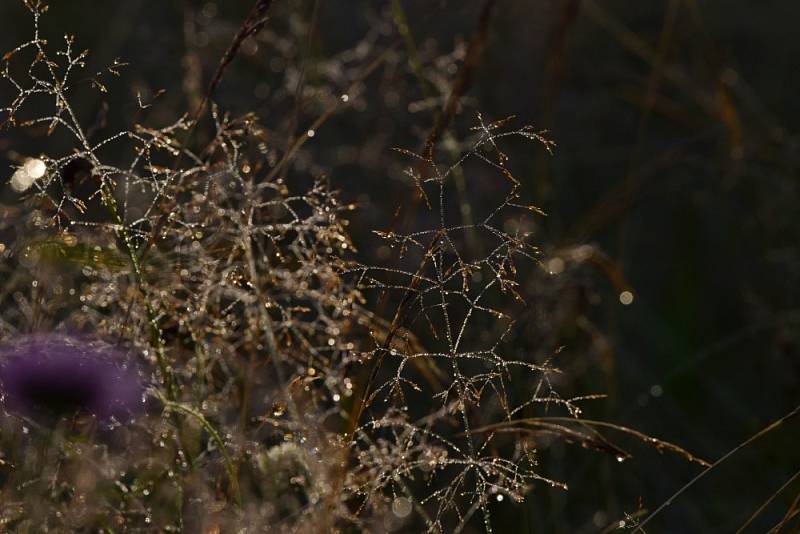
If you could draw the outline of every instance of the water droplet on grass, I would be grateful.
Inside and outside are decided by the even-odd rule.
[[[407,517],[411,513],[412,509],[412,505],[409,499],[405,497],[398,497],[393,500],[391,507],[393,513],[397,518],[402,518]]]

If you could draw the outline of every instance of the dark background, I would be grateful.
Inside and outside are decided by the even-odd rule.
[[[535,227],[545,264],[585,243],[593,247],[589,259],[568,260],[560,277],[530,272],[523,280],[530,307],[510,343],[514,350],[543,356],[564,345],[554,363],[565,370],[567,393],[609,393],[609,398],[585,405],[585,417],[615,422],[675,443],[712,462],[798,404],[798,327],[800,323],[800,209],[798,205],[800,42],[796,32],[800,3],[784,1],[505,0],[498,3],[490,21],[488,42],[450,133],[457,138],[474,125],[476,110],[490,121],[516,114],[515,124],[547,129],[558,146],[553,157],[534,145],[511,142],[506,148],[525,197],[549,213]],[[352,74],[390,45],[393,56],[366,81],[352,106],[323,126],[289,173],[300,183],[304,176],[326,174],[345,198],[361,204],[351,227],[361,260],[368,263],[386,258],[369,231],[426,219],[423,205],[409,211],[416,191],[401,172],[406,162],[390,147],[420,148],[461,62],[434,59],[462,49],[475,33],[482,1],[406,0],[402,4],[424,68],[422,84],[409,65],[406,44],[398,38],[391,2],[319,0],[276,3],[272,20],[254,45],[245,46],[226,73],[216,101],[234,114],[254,110],[277,139],[302,129],[322,111],[324,97],[343,93]],[[105,128],[109,132],[141,121],[163,126],[196,102],[251,3],[244,0],[214,2],[70,0],[53,2],[43,27],[51,40],[66,32],[77,35],[77,48],[92,50],[90,72],[118,57],[131,64],[118,79],[109,79],[109,93],[84,92],[76,104],[89,123],[108,104]],[[615,436],[635,457],[621,464],[610,456],[555,441],[543,450],[541,473],[568,483],[568,492],[537,485],[524,505],[495,505],[496,532],[598,532],[642,509],[653,510],[699,471],[697,466],[626,437]],[[646,530],[650,532],[732,532],[798,469],[797,421],[789,421],[720,465],[669,506]],[[7,50],[31,36],[28,14],[14,1],[0,4],[0,48]],[[46,145],[33,135],[0,138],[0,169]],[[800,481],[789,485],[752,525],[761,533],[778,522],[800,489]],[[494,195],[490,183],[478,172],[467,176],[467,196],[476,211]],[[137,110],[137,91],[147,100],[161,88],[167,90],[146,113]],[[304,65],[308,93],[295,99],[296,75]],[[632,305],[622,306],[617,296],[626,289],[635,295]],[[14,193],[3,185],[0,202],[13,202]],[[367,47],[356,47],[370,31],[376,36]],[[406,206],[402,222],[393,217],[398,206]],[[365,52],[350,60],[346,50]]]

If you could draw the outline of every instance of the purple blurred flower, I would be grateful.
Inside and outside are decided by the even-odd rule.
[[[141,409],[142,385],[134,365],[118,350],[99,341],[85,338],[49,334],[31,336],[17,339],[0,348],[0,388],[5,398],[6,406],[14,411],[31,416],[68,416],[80,412],[92,414],[101,419],[115,418],[124,419]]]

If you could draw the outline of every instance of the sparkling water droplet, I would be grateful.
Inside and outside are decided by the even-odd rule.
[[[409,499],[405,497],[398,497],[393,500],[391,507],[393,513],[397,518],[402,518],[407,517],[411,513],[412,509],[412,505]]]
[[[41,178],[45,175],[47,168],[45,162],[40,159],[36,158],[31,158],[26,161],[23,165],[22,169],[34,180]]]
[[[274,417],[281,417],[286,411],[286,406],[284,403],[280,402],[275,402],[272,407],[272,413]]]

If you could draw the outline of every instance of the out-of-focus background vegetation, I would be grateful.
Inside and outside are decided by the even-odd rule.
[[[547,356],[564,346],[552,362],[562,369],[564,394],[606,393],[609,397],[585,404],[585,417],[617,423],[675,443],[712,462],[798,404],[800,317],[800,209],[798,203],[800,40],[796,38],[800,4],[786,1],[614,0],[505,0],[497,3],[488,24],[488,39],[472,75],[459,112],[442,143],[467,133],[479,111],[487,121],[516,115],[515,124],[545,129],[558,146],[553,156],[522,142],[505,148],[525,196],[549,214],[536,222],[536,241],[543,248],[543,270],[523,278],[528,306],[508,342],[513,350]],[[255,111],[277,139],[305,128],[324,108],[313,95],[315,85],[330,87],[353,77],[347,68],[388,52],[391,57],[366,77],[357,102],[318,130],[289,174],[327,176],[344,197],[361,205],[350,226],[360,259],[370,264],[391,254],[369,231],[407,225],[426,214],[403,170],[406,161],[390,148],[419,149],[458,74],[468,43],[476,36],[483,2],[442,0],[275,2],[272,20],[256,40],[248,42],[226,73],[216,99],[222,109],[237,113]],[[76,34],[78,48],[89,48],[98,67],[118,58],[131,63],[109,93],[83,97],[75,106],[111,131],[136,119],[163,126],[175,119],[175,110],[196,106],[220,58],[252,3],[248,0],[217,2],[73,0],[53,3],[43,26],[51,35]],[[523,505],[493,504],[497,532],[595,532],[657,506],[699,471],[695,465],[623,437],[620,443],[635,456],[625,462],[555,440],[541,452],[541,473],[568,483],[569,491],[536,486]],[[791,420],[722,464],[663,511],[648,532],[732,532],[798,469],[797,422]],[[30,38],[30,16],[14,1],[0,3],[0,50]],[[779,521],[800,490],[800,481],[789,485],[754,522],[753,531],[765,531]],[[10,176],[16,155],[43,150],[42,138],[0,138],[0,166]],[[461,201],[475,213],[495,193],[479,172],[466,174]],[[147,101],[164,89],[151,108],[139,111],[137,92]],[[300,75],[310,89],[298,100],[294,92]],[[0,200],[11,203],[14,193],[3,185]]]

